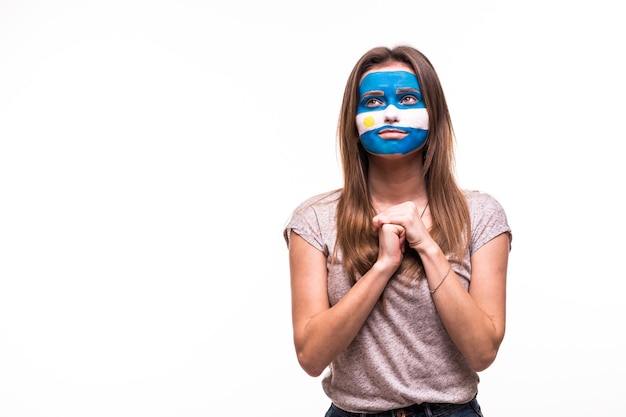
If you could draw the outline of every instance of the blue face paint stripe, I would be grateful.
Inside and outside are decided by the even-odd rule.
[[[428,135],[428,130],[405,128],[409,133],[404,139],[388,139],[382,140],[378,135],[379,129],[369,131],[361,135],[361,142],[363,146],[369,153],[382,155],[405,154],[409,153],[418,149],[425,143]]]

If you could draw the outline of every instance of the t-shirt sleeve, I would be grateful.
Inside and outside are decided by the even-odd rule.
[[[290,217],[284,229],[283,233],[287,246],[289,246],[290,238],[292,231],[300,236],[306,241],[319,250],[325,252],[325,245],[323,241],[319,220],[315,208],[310,204],[304,203],[297,207]]]
[[[476,251],[492,239],[503,233],[509,233],[509,251],[511,247],[512,236],[511,231],[505,211],[499,202],[489,194],[474,192],[468,200],[470,208],[472,227],[472,235],[470,249],[470,254]]]

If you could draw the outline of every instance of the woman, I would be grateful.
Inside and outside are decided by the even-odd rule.
[[[505,288],[511,231],[501,205],[487,193],[460,189],[453,175],[453,130],[444,94],[433,66],[423,54],[408,45],[393,48],[377,47],[364,54],[351,72],[345,89],[338,129],[344,181],[344,188],[310,198],[295,209],[283,232],[289,248],[294,343],[299,362],[308,375],[317,376],[329,369],[321,383],[332,404],[325,416],[405,416],[417,415],[462,416],[481,415],[477,398],[478,374],[494,361],[505,332]]]

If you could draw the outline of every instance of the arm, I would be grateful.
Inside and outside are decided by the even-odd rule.
[[[471,256],[471,277],[469,293],[463,286],[452,269],[443,283],[442,279],[450,268],[450,264],[441,249],[431,237],[423,223],[413,202],[408,202],[390,208],[374,217],[374,227],[380,227],[388,223],[400,225],[405,229],[406,237],[410,247],[417,251],[422,261],[431,291],[436,289],[432,296],[440,318],[452,340],[474,370],[481,371],[487,368],[494,361],[505,333],[505,313],[506,279],[510,242],[508,233],[503,233],[485,244]]]
[[[378,260],[368,272],[364,274],[340,301],[331,308],[327,293],[327,281],[326,256],[295,233],[291,233],[289,248],[289,256],[291,283],[293,336],[298,360],[303,369],[311,376],[319,376],[333,359],[350,344],[375,306],[387,283],[401,262],[404,239],[404,229],[393,224],[380,229],[379,237],[380,247]]]
[[[506,279],[509,249],[509,233],[504,233],[488,242],[471,256],[471,280],[469,294],[456,277],[453,270],[432,296],[441,319],[452,340],[474,370],[481,371],[490,366],[494,361],[505,332],[505,319]],[[434,289],[440,283],[443,276],[449,267],[449,263],[437,245],[432,242],[428,244],[424,243],[418,250],[424,264],[430,288]]]

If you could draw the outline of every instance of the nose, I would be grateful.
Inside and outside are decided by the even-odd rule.
[[[384,111],[384,119],[385,123],[395,123],[399,121],[399,110],[393,105],[388,105],[386,109]]]

